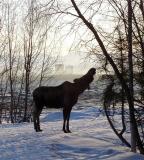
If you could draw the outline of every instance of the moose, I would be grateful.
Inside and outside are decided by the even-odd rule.
[[[33,91],[33,98],[34,102],[33,109],[33,114],[34,128],[36,132],[41,132],[40,123],[39,117],[41,113],[44,106],[48,108],[63,108],[63,131],[66,133],[70,133],[69,124],[70,114],[73,106],[77,103],[78,97],[81,93],[85,90],[90,88],[89,84],[93,81],[96,70],[95,68],[91,68],[85,75],[79,78],[73,80],[73,83],[66,81],[61,84],[62,85],[56,86],[41,86],[37,88]]]

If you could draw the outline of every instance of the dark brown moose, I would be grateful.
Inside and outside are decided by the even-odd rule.
[[[55,87],[51,86],[41,86],[37,88],[33,91],[33,96],[34,104],[33,111],[34,129],[38,132],[42,131],[40,128],[40,122],[39,117],[41,113],[44,106],[45,106],[48,108],[63,108],[63,131],[66,133],[70,133],[69,126],[69,124],[70,114],[73,106],[77,103],[78,97],[84,90],[89,89],[89,84],[93,81],[96,70],[95,68],[91,68],[85,75],[80,78],[74,80],[74,83],[73,83],[66,81],[60,85]]]

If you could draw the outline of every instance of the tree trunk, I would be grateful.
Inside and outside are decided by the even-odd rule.
[[[127,36],[128,44],[128,55],[129,71],[129,88],[132,100],[131,103],[129,117],[130,115],[130,122],[131,138],[131,151],[136,152],[136,136],[135,127],[136,127],[134,123],[135,123],[134,120],[135,122],[134,108],[133,93],[133,57],[132,42],[132,4],[131,0],[126,1],[128,2],[128,38]]]
[[[10,9],[8,4],[8,43],[9,57],[9,69],[10,67],[9,71],[9,75],[10,89],[11,96],[10,111],[10,115],[11,123],[14,123],[13,114],[14,103],[13,92],[13,86],[12,71],[12,41],[10,31],[10,19],[9,21],[10,15]]]

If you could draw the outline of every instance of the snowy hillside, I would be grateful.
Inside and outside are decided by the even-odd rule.
[[[128,148],[124,147],[109,127],[106,118],[100,113],[98,108],[94,106],[90,106],[79,110],[73,109],[71,117],[70,126],[72,133],[68,134],[62,132],[62,110],[48,110],[44,112],[41,117],[41,126],[44,132],[38,133],[34,132],[32,123],[15,124],[15,125],[8,124],[4,124],[0,126],[0,160],[50,160],[54,159],[59,160],[74,160],[78,159],[83,160],[138,160],[144,160],[144,156],[137,154],[131,153]]]

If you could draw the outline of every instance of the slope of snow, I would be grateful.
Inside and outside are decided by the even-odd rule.
[[[41,127],[44,131],[40,133],[36,133],[33,129],[33,123],[11,124],[6,124],[0,125],[0,160],[50,160],[54,159],[59,160],[73,160],[77,159],[82,160],[144,160],[144,156],[130,152],[129,148],[125,147],[121,143],[111,130],[105,117],[106,116],[101,115],[98,108],[94,106],[90,106],[79,110],[73,109],[71,115],[70,126],[72,133],[63,133],[61,129],[62,129],[62,110],[48,110],[44,112],[41,116]]]

